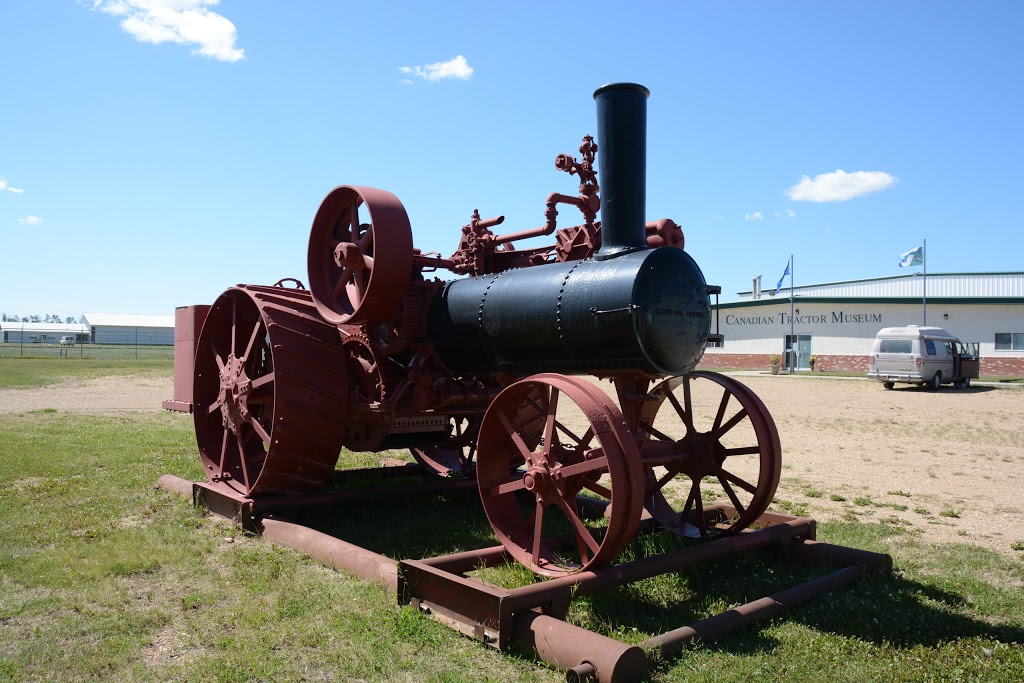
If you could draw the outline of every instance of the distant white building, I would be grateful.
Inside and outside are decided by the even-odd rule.
[[[99,344],[158,345],[174,345],[174,316],[95,313],[83,313],[79,321],[86,327],[91,342]]]
[[[67,324],[63,323],[49,323],[21,321],[17,322],[2,321],[0,325],[0,342],[7,343],[58,343],[62,336],[74,336],[77,344],[89,341],[89,329],[86,325],[78,323]]]
[[[785,285],[776,297],[773,290],[739,292],[740,301],[720,304],[714,313],[725,341],[706,351],[700,369],[731,368],[764,368],[772,355],[778,355],[784,367],[809,368],[809,357],[814,356],[818,370],[866,371],[873,339],[880,328],[925,323],[943,328],[965,341],[980,342],[982,374],[1024,376],[1024,273],[944,273],[923,275],[919,272],[908,275],[794,286],[792,306],[789,287]]]

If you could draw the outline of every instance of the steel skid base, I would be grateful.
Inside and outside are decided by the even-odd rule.
[[[411,605],[468,636],[500,650],[520,648],[566,673],[566,680],[616,683],[641,680],[649,675],[648,651],[668,658],[693,641],[711,642],[736,628],[767,619],[826,592],[854,583],[863,574],[891,570],[891,556],[815,541],[816,524],[813,519],[765,513],[751,529],[729,537],[601,569],[564,576],[513,589],[498,588],[467,575],[477,569],[514,562],[502,545],[421,560],[395,560],[285,519],[306,508],[330,504],[377,501],[414,495],[435,495],[474,487],[473,480],[452,480],[345,490],[306,496],[250,499],[223,485],[192,482],[166,474],[157,481],[161,487],[192,498],[194,503],[286,547],[305,552],[329,567],[383,584],[394,591],[399,605]],[[786,560],[832,566],[832,573],[632,645],[564,622],[571,599],[771,546],[779,548]],[[343,476],[402,476],[414,473],[415,465],[346,471]],[[708,520],[733,513],[727,505],[706,508]],[[654,520],[644,519],[641,534],[655,530]]]

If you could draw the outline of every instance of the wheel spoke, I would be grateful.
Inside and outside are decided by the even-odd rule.
[[[210,341],[209,346],[212,352],[219,371],[223,371],[225,367],[225,362],[221,358],[217,350],[212,341]]]
[[[219,398],[211,404],[207,409],[207,415],[211,414],[217,411],[221,408],[222,404],[221,400]]]
[[[526,486],[523,476],[520,476],[505,483],[490,488],[487,492],[489,496],[497,496],[521,490],[525,490]]]
[[[236,440],[240,459],[243,477],[243,482],[246,490],[250,490],[252,487],[249,476],[248,469],[247,456],[245,452],[244,446],[240,437],[236,436]]]
[[[241,359],[242,363],[246,363],[253,348],[260,330],[263,326],[262,319],[259,319],[256,324],[252,332],[244,353]]]
[[[713,438],[720,439],[725,434],[747,417],[747,413],[745,409],[741,409],[737,414],[732,417],[729,421],[719,427],[719,429],[711,433]]]
[[[224,429],[219,461],[219,474],[222,480],[225,474],[225,469],[227,450],[230,431],[226,429]]]
[[[236,339],[237,317],[237,306],[238,296],[232,296],[232,308],[231,331],[230,355],[234,355],[236,350]]]
[[[548,404],[548,409],[543,436],[543,440],[545,453],[550,454],[552,450],[553,445],[554,427],[558,401],[559,397],[559,393],[557,389],[551,387]]]
[[[700,488],[700,479],[694,480],[695,502],[697,517],[699,521],[698,528],[701,536],[705,537],[707,534],[706,522],[704,514],[704,510],[701,491]]]
[[[654,486],[650,488],[646,491],[646,496],[649,496],[656,492],[660,491],[666,484],[674,478],[677,473],[670,469],[668,472],[655,482]]]
[[[678,400],[672,392],[668,392],[666,396],[675,410],[677,414],[684,424],[689,430],[693,430],[692,417],[680,404]],[[684,385],[688,387],[688,384]]]
[[[732,448],[724,449],[724,456],[743,455],[758,454],[762,451],[759,446],[748,446],[750,447]]]
[[[350,305],[354,308],[357,308],[364,298],[366,287],[366,277],[365,272],[353,272],[351,283],[347,288],[347,294]]]
[[[555,420],[555,425],[558,429],[560,431],[571,439],[578,444],[582,444],[582,440],[577,436],[570,430],[561,423],[561,421]],[[592,432],[592,427],[590,431]],[[593,434],[591,434],[592,439]]]
[[[711,431],[713,433],[720,427],[730,398],[731,394],[728,390],[724,390],[722,398]]]
[[[569,502],[560,496],[556,497],[557,503],[572,525],[576,533],[577,540],[583,540],[595,555],[601,547],[594,538],[587,527],[583,523]],[[580,558],[586,563],[589,558],[584,559]]]
[[[735,475],[721,468],[717,476],[718,476],[727,480],[751,494],[755,494],[757,490],[756,486],[749,483]]]
[[[731,485],[722,475],[718,475],[718,480],[722,486],[737,512],[737,513],[741,515],[745,512],[745,508],[740,501]]]
[[[523,459],[529,461],[533,455],[533,451],[527,447],[520,434],[510,422],[504,412],[499,412],[499,420],[506,430]]]
[[[337,282],[334,284],[333,293],[334,298],[338,298],[348,285],[355,275],[355,270],[344,266]]]
[[[275,372],[271,372],[267,374],[252,380],[251,385],[251,390],[255,391],[255,390],[273,382],[275,377]]]
[[[612,498],[612,491],[609,489],[595,482],[585,479],[583,482],[583,487],[602,496],[610,501]]]
[[[562,467],[556,470],[561,478],[566,478],[600,469],[608,470],[608,461],[607,456],[602,456],[571,465]]]
[[[366,231],[361,235],[360,235],[357,243],[361,253],[367,254],[373,241],[373,233],[372,224],[367,226]]]
[[[270,435],[266,432],[264,428],[255,417],[251,416],[247,419],[250,425],[261,439],[265,445],[269,447],[271,440]]]
[[[684,398],[685,406],[684,404],[686,418],[684,420],[688,428],[692,430],[694,428],[693,423],[693,416],[691,394],[691,380],[689,376],[685,376],[683,382]]]
[[[678,441],[671,437],[656,429],[652,426],[645,426],[645,430],[657,437],[659,440],[670,443],[675,443]]]
[[[534,530],[532,548],[532,559],[534,566],[539,565],[541,544],[543,532],[543,526],[544,506],[539,500],[536,505],[533,518]]]
[[[695,499],[695,492],[699,491],[699,485],[698,481],[694,481],[691,485],[689,493],[686,502],[682,511],[679,515],[678,525],[681,526],[685,523]]]
[[[596,434],[596,433],[592,425],[584,434],[584,438],[579,440],[575,450],[575,455],[581,458]]]

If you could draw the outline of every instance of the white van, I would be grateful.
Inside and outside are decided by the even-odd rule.
[[[978,344],[962,342],[942,328],[912,325],[902,327],[884,328],[877,333],[869,359],[868,377],[881,381],[886,389],[892,389],[896,382],[923,385],[927,385],[936,390],[943,384],[953,384],[960,388],[968,388],[971,379],[979,376]]]
[[[67,335],[61,337],[59,341],[59,346],[75,346],[75,337],[71,335]]]

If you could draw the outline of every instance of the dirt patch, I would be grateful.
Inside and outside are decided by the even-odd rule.
[[[48,410],[63,412],[91,414],[111,414],[135,412],[158,412],[162,410],[161,401],[171,398],[173,391],[172,378],[131,376],[109,376],[100,378],[81,380],[71,380],[45,387],[0,390],[0,414]]]
[[[808,514],[820,520],[845,519],[880,522],[903,527],[930,542],[969,542],[1017,557],[1011,545],[1024,539],[1024,432],[1024,392],[1018,389],[1000,389],[978,386],[963,392],[945,388],[937,392],[910,386],[887,391],[874,381],[778,376],[754,376],[739,378],[760,396],[777,424],[783,448],[783,473],[775,501],[805,507]]]
[[[897,525],[930,542],[964,542],[977,544],[1015,557],[1020,555],[1010,547],[1024,541],[1024,390],[1017,388],[996,389],[977,385],[966,392],[944,388],[937,392],[907,386],[886,392],[878,382],[853,379],[756,375],[737,377],[757,393],[775,420],[783,448],[783,472],[773,509],[807,514],[819,520],[851,519]],[[64,383],[44,388],[0,390],[0,414],[52,408],[60,412],[85,413],[157,412],[173,392],[170,378],[107,377]]]

